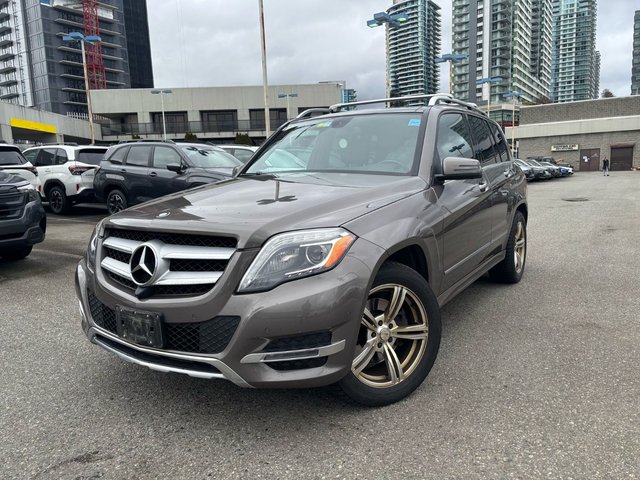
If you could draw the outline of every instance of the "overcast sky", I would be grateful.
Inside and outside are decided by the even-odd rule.
[[[367,28],[366,21],[375,12],[387,10],[393,0],[264,0],[267,46],[268,79],[270,84],[314,83],[326,80],[345,80],[350,88],[356,88],[360,100],[383,97],[385,90],[385,59],[384,28]],[[155,87],[177,87],[255,85],[262,84],[258,6],[258,0],[148,0]],[[597,46],[602,56],[600,90],[607,87],[617,96],[630,95],[634,9],[640,9],[640,0],[599,0],[597,30]],[[451,45],[451,0],[435,0],[441,6],[443,38],[442,53],[450,52]],[[448,91],[446,72],[441,72],[440,91]]]

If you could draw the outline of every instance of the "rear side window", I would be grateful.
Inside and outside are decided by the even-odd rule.
[[[438,120],[437,147],[438,154],[441,161],[448,157],[460,157],[473,158],[472,140],[465,118],[462,114],[456,113],[447,113],[440,116]]]
[[[475,158],[481,161],[482,165],[487,165],[499,162],[498,156],[493,147],[494,142],[493,137],[489,129],[487,121],[482,118],[473,115],[469,115],[469,121],[475,142]]]
[[[38,153],[38,150],[31,150],[33,151],[25,152],[24,151],[24,155],[25,159],[33,164],[35,163],[35,159]]]
[[[50,149],[49,148],[40,150],[35,162],[35,166],[50,166],[54,165],[55,161],[56,149]]]
[[[129,147],[123,147],[125,148],[120,148],[115,150],[111,155],[108,160],[112,163],[115,164],[122,164],[127,153],[129,149]]]
[[[152,148],[151,146],[131,146],[126,159],[126,165],[132,166],[149,167],[149,160]]]
[[[490,126],[494,136],[496,142],[495,147],[500,157],[501,161],[509,161],[508,145],[500,128],[497,124],[490,122]]]
[[[56,162],[54,162],[58,165],[62,165],[68,161],[68,157],[66,152],[62,149],[57,149],[56,152]]]
[[[233,153],[234,156],[238,159],[244,163],[248,162],[251,157],[253,156],[253,152],[247,150],[239,149],[235,149]]]
[[[99,165],[105,154],[105,150],[99,149],[83,149],[76,152],[76,161],[92,165]],[[119,149],[124,152],[125,149]]]
[[[20,152],[13,150],[0,150],[0,165],[21,165],[25,163],[25,159]]]

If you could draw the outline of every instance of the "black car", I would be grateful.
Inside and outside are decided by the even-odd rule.
[[[40,197],[33,185],[20,176],[10,173],[0,171],[0,256],[6,260],[19,260],[29,255],[34,244],[44,241],[46,227],[46,214],[41,204]]]
[[[94,188],[96,197],[101,201],[105,201],[110,214],[116,213],[130,206],[172,193],[230,178],[235,168],[243,164],[234,157],[215,146],[199,144],[156,141],[158,142],[132,142],[115,145],[108,150],[94,178]]]

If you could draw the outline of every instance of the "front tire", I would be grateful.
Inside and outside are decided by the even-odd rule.
[[[107,208],[110,215],[120,212],[128,207],[128,203],[125,194],[121,190],[115,189],[110,191],[107,197],[106,202]]]
[[[351,372],[339,382],[340,388],[354,401],[367,406],[381,406],[394,403],[408,396],[424,381],[434,364],[440,344],[441,332],[440,310],[436,298],[425,279],[414,270],[402,264],[390,262],[383,265],[375,279],[367,300],[361,323]]]
[[[4,250],[0,250],[0,256],[6,260],[11,261],[21,260],[27,257],[31,253],[33,246],[21,246],[19,247],[13,247],[5,248]]]
[[[52,212],[59,215],[66,213],[70,207],[70,203],[63,188],[58,186],[54,186],[49,189],[47,196],[49,206]]]
[[[526,221],[522,212],[517,211],[515,215],[507,244],[505,259],[489,271],[490,275],[493,280],[504,283],[513,284],[518,283],[521,279],[523,275],[526,262],[527,244]]]

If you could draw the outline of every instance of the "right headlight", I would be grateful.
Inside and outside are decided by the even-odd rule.
[[[326,228],[321,229],[290,232],[277,235],[268,240],[262,248],[241,281],[238,292],[245,293],[269,290],[285,282],[323,272],[331,269],[340,263],[357,237],[343,228]]]

